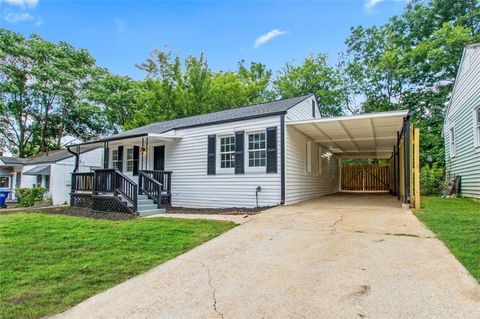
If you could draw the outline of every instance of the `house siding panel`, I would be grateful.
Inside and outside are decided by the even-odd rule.
[[[474,111],[480,104],[480,79],[478,75],[480,74],[480,47],[475,48],[467,48],[462,63],[456,82],[454,91],[446,118],[444,130],[446,162],[447,171],[452,176],[457,175],[461,176],[461,195],[463,196],[480,198],[480,148],[475,148],[474,141]],[[450,158],[450,136],[449,131],[451,127],[454,127],[456,150],[454,157]]]
[[[274,126],[279,128],[280,122],[280,115],[228,123],[182,129],[176,132],[183,138],[176,142],[166,144],[166,170],[172,171],[172,206],[221,208],[230,207],[256,207],[255,189],[260,185],[263,190],[259,193],[258,200],[259,206],[271,206],[280,204],[280,173],[266,174],[266,168],[255,171],[249,170],[248,161],[245,161],[245,174],[235,174],[234,169],[227,173],[217,169],[216,175],[207,175],[207,148],[208,136],[214,134],[218,136],[225,134],[233,134],[237,131],[243,130],[246,134],[250,131],[261,130]],[[277,144],[280,148],[280,134],[277,134]],[[277,166],[280,166],[280,156],[277,156]],[[248,150],[244,149],[247,157]]]
[[[312,100],[315,100],[315,96],[311,96],[313,97],[308,98],[289,109],[287,112],[286,118],[286,122],[290,122],[302,120],[308,120],[313,119],[312,115]],[[316,118],[320,118],[320,115],[316,101],[315,101],[316,105],[316,113],[315,111]]]
[[[322,172],[319,172],[318,158],[319,156],[318,146],[308,137],[293,127],[288,126],[286,130],[286,204],[293,204],[305,200],[328,194],[334,193],[339,191],[339,170],[338,159],[333,155],[329,161],[326,155],[322,159]],[[311,141],[311,172],[306,172],[306,149],[307,141]]]

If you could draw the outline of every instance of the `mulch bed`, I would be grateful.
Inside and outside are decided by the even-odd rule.
[[[33,213],[56,214],[67,215],[72,216],[92,218],[97,219],[120,220],[128,220],[137,217],[133,214],[118,213],[108,212],[102,212],[94,211],[89,209],[77,207],[63,206],[56,206],[54,207],[46,207],[42,208],[34,207],[28,207],[12,209],[0,209],[0,214],[27,213]]]
[[[242,208],[215,208],[217,209],[209,208],[198,208],[176,207],[166,207],[166,213],[179,214],[206,214],[229,215],[255,215],[271,207]]]

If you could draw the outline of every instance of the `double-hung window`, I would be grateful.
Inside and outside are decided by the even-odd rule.
[[[230,136],[220,137],[220,168],[234,168],[235,166],[235,136],[234,135]]]
[[[480,147],[480,106],[476,108],[474,116],[474,135],[475,133],[474,139],[475,147]]]
[[[0,176],[0,188],[9,188],[10,186],[10,182],[9,177],[5,176]]]
[[[266,136],[265,132],[256,132],[254,133],[248,133],[248,167],[266,167]]]
[[[133,172],[134,163],[133,148],[127,148],[127,156],[126,160],[127,164],[127,172]]]
[[[112,168],[117,169],[119,169],[119,163],[118,150],[112,150]]]

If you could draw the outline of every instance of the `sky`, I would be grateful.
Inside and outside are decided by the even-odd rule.
[[[283,1],[172,1],[86,0],[82,1],[60,0],[0,0],[0,26],[26,35],[35,33],[52,42],[65,41],[78,48],[86,48],[102,67],[106,67],[113,73],[140,79],[145,75],[134,66],[146,60],[154,49],[167,48],[182,57],[204,53],[212,70],[235,70],[239,61],[263,63],[276,73],[289,61],[299,62],[311,53],[328,53],[331,64],[335,62],[338,54],[346,49],[344,42],[350,33],[350,28],[357,25],[369,26],[385,23],[391,16],[401,13],[406,4],[406,0],[353,0]]]

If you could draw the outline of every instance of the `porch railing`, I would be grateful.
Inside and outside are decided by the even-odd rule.
[[[90,192],[95,195],[102,194],[106,195],[110,194],[118,199],[118,195],[122,195],[122,199],[129,203],[132,211],[137,211],[138,188],[136,183],[120,172],[114,169],[98,169],[91,173],[72,173],[72,194],[82,192]]]
[[[113,169],[96,169],[94,172],[94,193],[98,194],[101,193],[113,193],[115,197],[121,194],[124,199],[131,204],[133,210],[136,211],[137,209],[137,197],[138,191],[136,183],[123,174],[117,170]]]
[[[171,176],[172,172],[168,171],[148,170],[139,171],[139,188],[140,192],[145,194],[149,197],[157,202],[157,206],[160,207],[164,205],[171,205]]]
[[[72,183],[71,188],[72,192],[93,192],[94,186],[94,173],[92,172],[87,172],[83,173],[73,173],[72,176]]]

